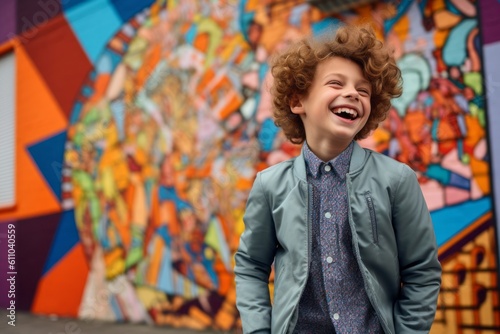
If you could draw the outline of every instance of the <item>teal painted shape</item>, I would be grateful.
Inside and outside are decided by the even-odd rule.
[[[450,207],[446,207],[442,209],[431,212],[431,216],[433,223],[437,240],[438,246],[442,246],[449,240],[455,236],[482,216],[492,210],[491,197],[484,197],[474,201],[468,201],[458,205]]]
[[[435,180],[439,182],[444,185],[449,185],[450,181],[451,173],[449,170],[443,168],[442,166],[433,164],[435,165],[430,165],[425,173],[426,176]]]
[[[341,26],[341,22],[337,19],[333,18],[326,18],[322,20],[312,24],[312,29],[314,37],[315,36],[321,36],[325,34],[334,33]]]
[[[198,33],[197,25],[195,24],[193,24],[186,33],[185,36],[186,43],[193,45],[194,43],[194,41]]]
[[[424,91],[428,89],[432,74],[431,73],[431,69],[426,59],[421,55],[414,53],[408,53],[401,58],[397,63],[399,68],[401,69],[403,81],[403,92],[401,96],[392,100],[392,104],[397,110],[399,115],[403,117],[406,113],[406,110],[411,103],[417,98],[419,92]]]
[[[451,31],[443,48],[443,61],[449,66],[459,66],[463,65],[467,56],[467,39],[472,29],[477,28],[477,20],[473,19],[466,19],[461,22]]]
[[[69,8],[65,12],[65,16],[76,37],[77,37],[91,62],[94,64],[103,51],[108,42],[120,29],[123,24],[120,16],[116,11],[114,6],[108,0],[91,0]]]

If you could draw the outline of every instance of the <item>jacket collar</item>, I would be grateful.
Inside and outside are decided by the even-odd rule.
[[[302,146],[302,152],[304,155],[306,166],[306,171],[309,176],[309,174],[314,178],[318,178],[319,173],[323,174],[323,171],[320,172],[320,169],[323,169],[325,165],[330,165],[340,179],[344,179],[349,168],[352,152],[352,148],[355,142],[351,142],[351,143],[347,148],[334,158],[328,161],[324,162],[311,151],[307,143]]]
[[[353,174],[357,172],[362,168],[367,155],[367,152],[356,142],[354,142],[353,148],[349,170],[349,174]],[[304,148],[302,146],[301,153],[294,159],[294,167],[295,175],[300,179],[304,181],[308,180],[307,179],[306,168],[304,157],[304,151],[303,153]]]

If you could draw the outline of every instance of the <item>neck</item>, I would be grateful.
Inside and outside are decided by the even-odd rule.
[[[319,143],[314,143],[306,142],[310,150],[320,159],[325,162],[329,161],[335,158],[339,155],[348,147],[351,142],[343,143],[342,144],[338,143],[333,143],[324,141]]]

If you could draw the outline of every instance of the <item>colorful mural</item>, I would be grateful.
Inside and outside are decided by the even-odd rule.
[[[404,77],[404,94],[394,102],[388,119],[362,144],[409,164],[417,174],[434,221],[444,273],[438,311],[432,333],[489,333],[500,329],[497,252],[492,203],[489,151],[483,81],[481,23],[475,1],[462,0],[387,1],[364,6],[338,14],[326,14],[302,1],[219,0],[147,1],[142,2],[93,0],[52,4],[51,20],[29,30],[30,35],[19,33],[18,57],[25,68],[38,68],[51,92],[40,103],[53,105],[52,114],[58,123],[48,120],[26,144],[27,150],[51,192],[52,211],[26,205],[24,214],[0,213],[0,220],[33,229],[27,217],[38,216],[49,228],[42,233],[44,242],[32,246],[43,266],[30,269],[34,274],[24,284],[33,288],[22,297],[25,307],[35,313],[68,315],[86,319],[115,320],[200,329],[237,330],[240,326],[235,303],[232,262],[243,227],[242,217],[246,199],[256,172],[299,153],[300,147],[288,143],[273,123],[268,88],[271,81],[267,60],[289,43],[306,35],[327,33],[342,23],[373,25],[379,37],[392,46]],[[49,60],[52,51],[42,50],[56,30],[65,37],[52,43],[67,54],[58,66]],[[64,83],[66,69],[74,78]]]

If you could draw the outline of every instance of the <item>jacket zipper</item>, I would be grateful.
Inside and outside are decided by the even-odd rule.
[[[352,216],[352,212],[350,207],[351,203],[350,198],[352,185],[352,181],[350,176],[348,173],[346,176],[346,180],[348,204],[348,216],[349,224],[351,228],[353,248],[355,253],[356,258],[364,283],[367,295],[373,307],[381,325],[383,329],[386,333],[392,334],[387,324],[385,319],[381,316],[380,311],[380,307],[378,303],[374,298],[374,294],[370,285],[368,285],[368,279],[364,270],[366,269],[361,260],[361,257],[359,253],[359,248],[357,242],[357,236]]]
[[[373,241],[376,245],[378,242],[377,220],[374,207],[373,200],[369,191],[368,191],[364,193],[369,211],[373,237]]]
[[[295,328],[298,317],[298,311],[299,305],[307,283],[309,275],[310,259],[312,239],[312,228],[311,223],[309,218],[312,211],[310,206],[312,201],[310,200],[310,196],[312,193],[312,186],[306,183],[307,191],[307,206],[306,204],[307,210],[305,219],[307,226],[308,233],[307,242],[307,261],[306,276],[305,281],[301,289],[301,292],[296,306],[293,312],[293,317],[295,317],[293,325],[293,329]],[[284,333],[291,333],[292,323],[289,323],[288,327]]]

